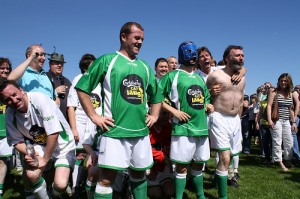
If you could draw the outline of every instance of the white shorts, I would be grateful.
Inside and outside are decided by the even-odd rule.
[[[173,162],[178,163],[185,164],[189,164],[193,159],[195,163],[203,163],[209,160],[210,156],[210,152],[209,141],[208,136],[172,136],[171,139],[171,145],[170,158]]]
[[[147,178],[147,186],[151,187],[152,186],[157,186],[162,185],[165,181],[171,179],[169,180],[174,180],[174,172],[170,173],[169,168],[166,166],[164,170],[162,172],[158,172],[158,174],[155,180],[148,180]]]
[[[100,141],[99,156],[98,161],[99,167],[120,170],[124,170],[130,168],[136,170],[146,170],[153,165],[153,160],[151,147],[149,135],[148,136],[133,138],[119,138],[119,139],[101,136]]]
[[[241,125],[241,121],[239,116],[238,115],[234,116],[225,115],[218,112],[214,112],[210,114],[210,119],[209,123],[210,129],[210,135],[211,147],[212,149],[216,149],[220,151],[230,150],[231,151],[231,155],[238,155],[242,150],[242,142]]]
[[[76,121],[76,127],[79,135],[79,139],[78,143],[76,140],[75,142],[76,150],[82,150],[84,149],[82,144],[84,140],[84,136],[86,128],[86,122],[84,123]]]
[[[3,157],[7,157],[12,156],[13,147],[8,145],[7,141],[7,137],[0,137],[0,158]]]
[[[74,168],[75,158],[75,150],[71,150],[63,156],[58,158],[52,158],[52,159],[54,162],[54,166],[55,168],[60,167],[67,167],[71,169]],[[44,156],[45,146],[38,145],[34,145],[35,150],[39,153],[39,156]]]

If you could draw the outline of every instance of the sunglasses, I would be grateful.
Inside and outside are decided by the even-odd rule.
[[[46,54],[48,53],[36,53],[36,57],[41,56],[47,57],[46,56]]]

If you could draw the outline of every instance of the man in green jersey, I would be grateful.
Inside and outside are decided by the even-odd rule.
[[[166,74],[161,80],[159,84],[165,97],[169,97],[171,101],[175,104],[175,108],[163,103],[163,108],[174,114],[172,134],[170,158],[176,165],[175,183],[176,187],[176,198],[182,198],[186,183],[187,170],[190,163],[191,163],[191,179],[197,193],[197,198],[204,198],[202,169],[203,167],[203,163],[209,160],[210,156],[206,111],[212,111],[214,107],[210,104],[210,95],[205,83],[204,79],[197,74],[193,72],[198,57],[196,45],[192,42],[183,42],[178,49],[180,68]]]
[[[120,38],[121,46],[119,51],[99,57],[81,78],[75,87],[78,93],[79,99],[85,111],[89,117],[103,132],[100,142],[98,165],[103,171],[97,184],[95,192],[95,198],[112,198],[112,186],[118,170],[125,170],[129,168],[131,187],[135,198],[145,199],[147,196],[147,184],[145,178],[145,171],[152,166],[153,162],[151,147],[149,137],[149,129],[157,120],[163,99],[153,72],[147,63],[141,60],[136,57],[142,45],[144,38],[144,31],[142,26],[135,22],[127,22],[122,27],[120,31]],[[102,88],[103,100],[103,111],[101,116],[96,113],[90,99],[89,94],[100,82]],[[150,114],[148,114],[147,100],[151,105]]]

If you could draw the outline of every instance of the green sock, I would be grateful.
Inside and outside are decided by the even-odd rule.
[[[196,176],[192,175],[191,176],[191,180],[194,187],[196,191],[197,199],[205,199],[203,185],[203,176],[201,175]]]
[[[225,176],[220,176],[216,174],[215,179],[216,177],[216,182],[218,190],[219,198],[222,199],[227,199],[227,178],[229,177]]]
[[[94,183],[90,182],[92,181],[87,180],[86,182],[86,186],[85,186],[88,199],[93,199],[94,197],[96,185],[97,184],[96,182]]]
[[[142,181],[132,181],[132,179],[130,179],[130,183],[134,198],[137,199],[146,199],[147,197],[147,182],[144,178]]]
[[[186,174],[178,173],[176,173],[175,183],[176,195],[176,199],[181,199],[183,198],[183,194],[186,184]]]

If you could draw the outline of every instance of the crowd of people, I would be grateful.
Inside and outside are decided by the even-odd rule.
[[[188,179],[199,199],[205,198],[202,173],[213,151],[215,151],[216,169],[212,182],[217,188],[219,198],[227,198],[227,186],[239,186],[238,181],[240,177],[238,170],[240,153],[251,154],[251,137],[260,148],[260,154],[265,164],[277,163],[284,171],[288,171],[295,161],[300,159],[297,137],[297,127],[299,123],[299,84],[294,89],[291,76],[286,73],[279,76],[276,88],[267,82],[258,88],[256,93],[248,97],[244,92],[246,83],[243,46],[229,45],[224,52],[223,59],[217,63],[207,47],[198,47],[191,41],[182,42],[179,46],[177,56],[157,59],[153,70],[144,60],[137,58],[144,39],[144,29],[138,22],[127,22],[121,28],[119,37],[120,41],[120,50],[97,58],[91,54],[84,54],[79,61],[80,74],[71,81],[63,75],[65,61],[63,54],[54,52],[48,56],[50,70],[45,73],[44,66],[47,54],[41,45],[30,45],[26,50],[26,60],[13,70],[9,58],[0,57],[0,147],[0,199],[4,189],[5,176],[8,169],[8,160],[12,155],[21,160],[25,198],[80,198],[83,191],[88,199],[95,198],[182,198]],[[34,152],[28,150],[34,145]]]

